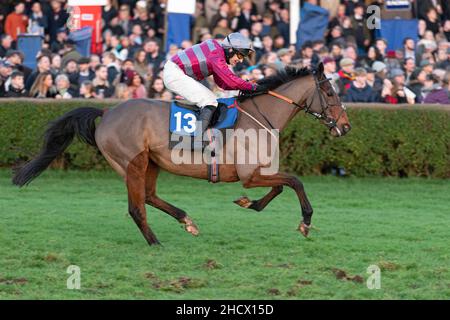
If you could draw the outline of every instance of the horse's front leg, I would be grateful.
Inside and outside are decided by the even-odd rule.
[[[299,225],[298,230],[306,237],[308,236],[311,226],[311,222],[313,210],[309,201],[306,195],[303,185],[299,179],[294,176],[291,176],[283,173],[279,173],[274,175],[261,175],[258,169],[252,177],[242,185],[246,188],[263,187],[272,187],[276,188],[282,186],[288,186],[292,188],[296,193],[300,203],[303,218]],[[273,194],[277,194],[272,190]],[[270,195],[269,193],[266,197]],[[262,201],[265,197],[261,199]]]

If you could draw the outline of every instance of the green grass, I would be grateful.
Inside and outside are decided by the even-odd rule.
[[[319,299],[450,299],[450,181],[419,179],[306,177],[302,179],[315,211],[313,222],[320,230],[311,232],[311,240],[304,239],[296,230],[300,217],[299,206],[294,191],[287,189],[261,213],[237,207],[232,201],[244,193],[254,199],[263,195],[266,189],[243,190],[239,183],[211,185],[203,181],[163,174],[159,180],[158,193],[162,198],[186,210],[199,226],[201,234],[196,238],[185,232],[173,218],[148,206],[149,223],[164,246],[149,247],[128,215],[126,189],[121,179],[111,172],[46,172],[27,188],[18,189],[10,184],[10,171],[0,170],[0,299]],[[367,267],[373,263],[381,268],[381,290],[369,290],[366,285]],[[68,290],[66,286],[68,265],[78,265],[81,269],[81,290]],[[334,268],[345,271],[349,276],[362,276],[363,282],[337,279]]]

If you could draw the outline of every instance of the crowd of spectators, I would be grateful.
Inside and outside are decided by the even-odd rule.
[[[173,44],[165,52],[164,44],[166,0],[109,0],[102,13],[103,54],[83,58],[76,50],[75,43],[68,38],[67,22],[69,17],[66,0],[1,0],[0,13],[0,97],[26,97],[63,99],[78,98],[113,98],[125,99],[146,97],[167,100],[174,99],[172,93],[165,89],[161,71],[164,63],[180,50],[211,38],[221,40],[231,32],[240,32],[251,39],[256,53],[233,69],[242,78],[250,81],[269,76],[288,65],[299,67],[313,67],[320,62],[324,63],[325,73],[344,102],[382,102],[391,104],[404,103],[450,103],[450,10],[448,1],[431,0],[415,1],[412,11],[413,17],[418,13],[418,42],[409,37],[403,40],[403,48],[395,51],[387,50],[388,44],[385,39],[375,38],[374,31],[367,27],[366,5],[364,1],[350,0],[323,1],[322,6],[329,10],[330,20],[324,38],[313,42],[307,41],[299,48],[290,44],[290,22],[288,0],[198,0],[196,11],[192,18],[192,37],[183,41],[179,47]],[[23,65],[25,55],[16,48],[17,38],[20,33],[41,34],[44,38],[44,46],[36,58],[37,66],[33,71]],[[202,81],[221,97],[237,94],[221,90],[209,78]],[[306,0],[312,4],[321,5],[319,0]]]

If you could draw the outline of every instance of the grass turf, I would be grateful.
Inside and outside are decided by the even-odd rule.
[[[450,259],[449,240],[450,218],[450,189],[448,181],[421,179],[306,177],[302,178],[315,212],[312,223],[321,230],[312,232],[310,240],[304,238],[296,231],[300,218],[299,204],[293,191],[288,188],[261,213],[238,207],[232,201],[245,193],[254,200],[263,195],[266,189],[243,190],[240,184],[225,184],[211,185],[204,181],[161,174],[158,185],[158,193],[162,198],[187,211],[200,228],[200,236],[196,238],[185,232],[173,218],[147,205],[148,220],[163,246],[149,248],[127,212],[127,197],[125,185],[113,172],[46,172],[28,187],[20,189],[11,185],[9,171],[0,169],[0,299],[287,299],[450,299]],[[369,290],[366,285],[367,268],[374,264],[381,268],[381,290]],[[69,290],[66,286],[68,265],[78,265],[81,270],[81,290]]]

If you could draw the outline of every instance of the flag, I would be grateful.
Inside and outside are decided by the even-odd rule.
[[[179,46],[183,40],[191,40],[191,23],[192,15],[195,11],[196,4],[195,0],[169,0],[167,10],[167,31],[166,52],[171,44],[175,44]]]
[[[301,48],[302,45],[307,41],[323,40],[324,36],[328,23],[329,11],[319,6],[316,6],[309,3],[305,3],[301,10],[300,14],[301,18],[297,31],[297,49]]]

